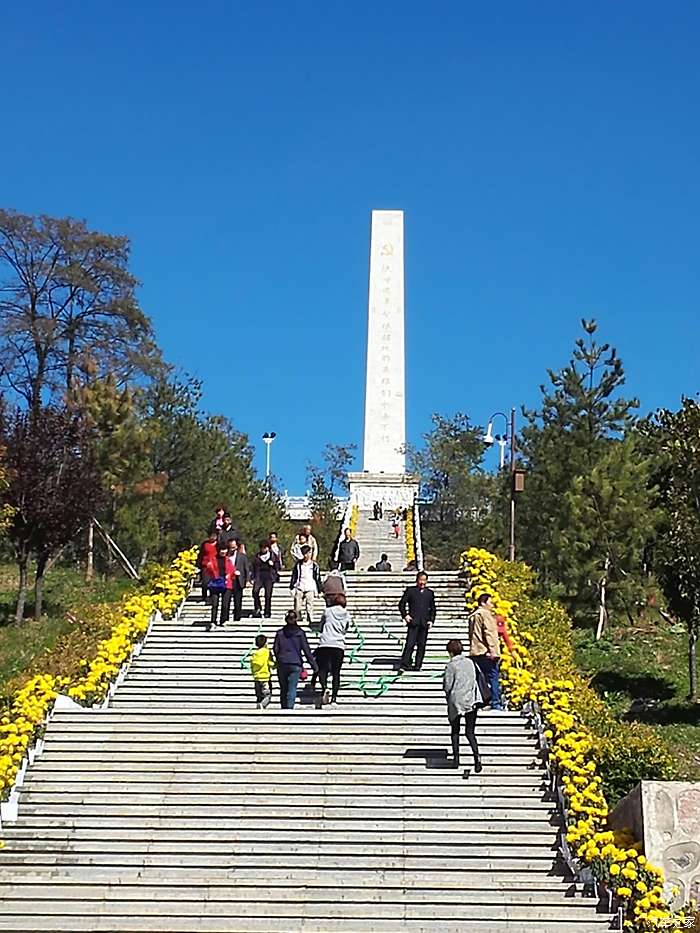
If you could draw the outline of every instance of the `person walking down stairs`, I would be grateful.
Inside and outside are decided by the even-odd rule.
[[[355,569],[356,563],[360,556],[360,548],[358,543],[352,536],[350,528],[345,528],[344,535],[344,539],[340,542],[338,555],[341,572]]]
[[[209,598],[208,584],[209,580],[208,573],[206,566],[215,563],[218,552],[217,544],[218,538],[218,531],[212,530],[201,544],[197,558],[196,565],[200,569],[202,601],[208,604]]]
[[[206,558],[202,569],[208,581],[207,585],[210,594],[211,606],[210,618],[207,627],[208,632],[214,625],[223,626],[228,620],[236,570],[228,554],[228,547],[223,543],[219,546],[216,558]],[[221,606],[220,620],[216,622],[219,614],[219,606]]]
[[[254,617],[259,618],[263,615],[260,592],[264,591],[264,618],[271,618],[272,612],[272,598],[274,586],[278,580],[281,567],[279,559],[272,551],[268,541],[261,541],[257,555],[252,559],[251,572],[253,588]]]
[[[301,550],[301,559],[296,562],[291,575],[290,586],[294,599],[294,609],[298,619],[305,617],[308,624],[313,624],[314,618],[313,614],[315,597],[324,591],[319,566],[312,558],[312,548],[308,545],[302,545]]]
[[[417,574],[415,586],[407,587],[399,603],[399,609],[401,616],[407,627],[404,646],[399,669],[420,671],[423,663],[429,629],[435,621],[436,615],[436,605],[433,591],[427,587],[428,575],[424,570]],[[413,665],[413,653],[415,649],[415,665]]]
[[[478,708],[482,705],[482,697],[478,686],[476,666],[473,660],[464,654],[462,642],[453,638],[447,643],[446,648],[450,658],[443,675],[443,688],[446,696],[448,717],[451,728],[451,740],[453,755],[453,768],[460,768],[460,727],[462,715],[465,721],[465,734],[473,753],[475,774],[483,770],[475,732]]]

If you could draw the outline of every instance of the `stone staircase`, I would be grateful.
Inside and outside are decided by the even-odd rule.
[[[402,522],[399,539],[395,538],[390,521],[390,512],[386,511],[383,519],[375,520],[370,511],[360,511],[358,519],[358,523],[355,536],[360,547],[361,553],[358,563],[358,569],[364,569],[379,562],[382,553],[386,553],[394,571],[402,571],[407,562],[406,554],[405,526]]]
[[[432,574],[439,612],[421,674],[395,672],[403,629],[395,605],[411,574],[348,574],[348,600],[358,626],[345,665],[339,706],[317,710],[307,692],[302,692],[295,712],[277,709],[278,690],[269,709],[257,711],[246,656],[260,628],[271,638],[290,602],[286,579],[276,588],[273,620],[251,619],[207,633],[203,625],[207,610],[193,595],[178,621],[155,624],[108,710],[56,713],[47,732],[45,751],[27,774],[17,823],[4,828],[5,848],[0,851],[0,931],[141,931],[217,933],[225,931],[440,931],[569,933],[607,930],[610,920],[568,880],[557,856],[558,821],[544,791],[543,771],[531,730],[518,713],[480,713],[477,730],[485,767],[480,775],[448,768],[449,731],[440,684],[446,638],[464,633],[463,588],[455,574]]]

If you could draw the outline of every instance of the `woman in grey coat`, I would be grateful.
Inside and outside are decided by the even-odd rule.
[[[452,639],[447,644],[446,649],[451,658],[444,671],[443,684],[447,702],[448,716],[451,726],[451,738],[453,754],[453,767],[458,769],[460,761],[460,722],[463,715],[465,722],[465,734],[474,755],[474,772],[479,773],[483,770],[475,730],[478,709],[482,704],[482,698],[478,685],[475,665],[471,658],[463,654],[463,646],[460,640]]]

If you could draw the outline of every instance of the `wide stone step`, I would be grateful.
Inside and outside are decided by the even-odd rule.
[[[96,816],[113,816],[125,813],[137,813],[144,816],[161,816],[173,819],[183,817],[209,817],[217,811],[223,817],[244,819],[250,816],[273,819],[317,819],[321,813],[323,820],[355,817],[359,819],[401,819],[405,809],[405,800],[379,807],[335,804],[314,805],[301,800],[297,803],[286,803],[278,799],[272,800],[237,802],[220,801],[216,796],[203,796],[191,800],[177,795],[133,794],[123,801],[115,802],[114,796],[105,794],[73,795],[66,794],[44,795],[40,798],[27,795],[22,808],[23,814],[30,817],[47,816],[76,818],[77,807],[80,807],[81,819]],[[505,802],[500,806],[491,806],[476,802],[472,807],[465,798],[459,816],[466,817],[471,812],[473,818],[481,818],[483,824],[507,821],[539,822],[549,825],[551,816],[548,808],[535,802]],[[411,809],[414,819],[430,820],[439,819],[445,811],[445,804],[437,802],[433,805],[415,805]]]
[[[196,732],[230,730],[257,733],[261,727],[261,717],[256,711],[244,712],[225,712],[207,717],[174,710],[165,715],[131,711],[124,712],[109,710],[94,716],[90,713],[67,714],[59,713],[54,716],[51,728],[65,731],[93,728],[95,723],[112,728],[138,728],[161,729],[168,732],[191,732],[196,725]],[[339,707],[333,709],[332,736],[343,736],[358,733],[378,736],[423,733],[433,736],[436,723],[446,726],[445,709],[438,715],[431,716],[417,713],[411,716],[391,716],[391,720],[384,722],[375,715],[371,718],[362,715],[354,716]],[[533,737],[534,733],[521,718],[506,719],[505,715],[496,717],[483,712],[478,718],[477,726],[481,735],[516,736]],[[308,736],[310,741],[329,735],[328,721],[325,709],[319,717],[302,719],[295,724],[295,731]],[[287,734],[289,730],[289,720],[286,714],[275,715],[276,709],[270,708],[264,714],[264,728],[267,735]]]
[[[187,887],[168,884],[121,884],[112,888],[103,885],[52,881],[46,885],[32,884],[0,883],[0,900],[7,904],[13,900],[17,906],[30,901],[37,903],[27,904],[27,913],[38,913],[47,902],[65,902],[64,912],[70,912],[81,902],[91,907],[101,901],[131,903],[134,913],[139,913],[143,901],[158,903],[175,912],[181,902],[196,902],[205,899],[211,903],[230,903],[269,900],[273,902],[290,897],[290,886],[270,878],[265,886],[229,885]],[[379,902],[389,904],[412,903],[475,904],[496,906],[502,904],[504,889],[513,903],[546,906],[572,904],[566,887],[559,882],[543,889],[518,888],[493,878],[487,886],[486,879],[476,888],[466,884],[455,887],[413,887],[385,884],[380,887],[358,886],[353,884],[337,885],[299,881],[304,887],[305,901],[312,903],[336,902],[373,904]],[[583,901],[578,906],[592,908]]]
[[[125,917],[93,916],[89,918],[68,916],[37,919],[19,915],[14,917],[0,918],[0,929],[6,933],[23,933],[28,930],[38,933],[78,933],[87,929],[92,933],[107,933],[112,930],[121,933],[237,933],[270,932],[271,921],[274,929],[284,929],[289,933],[308,930],[314,933],[364,933],[367,927],[367,918],[300,917],[295,922],[283,923],[276,917],[181,917]],[[439,925],[440,933],[458,933],[484,931],[491,933],[588,933],[608,928],[608,920],[595,920],[589,914],[589,919],[574,920],[566,919],[539,921],[499,918],[460,920],[440,918]],[[372,930],[378,933],[392,933],[397,930],[418,931],[423,933],[435,927],[435,917],[416,918],[404,915],[401,919],[374,918],[371,922]]]
[[[189,745],[198,749],[201,745],[221,743],[235,749],[252,745],[269,750],[290,748],[298,750],[298,746],[311,746],[315,752],[356,751],[355,746],[360,746],[369,754],[412,754],[419,748],[432,748],[441,735],[427,733],[416,735],[374,735],[368,732],[337,735],[331,732],[310,741],[309,735],[280,732],[273,734],[207,729],[196,735],[189,734],[184,730],[163,731],[161,727],[148,728],[147,723],[123,728],[105,726],[102,730],[54,729],[47,738],[47,744],[79,742],[90,743],[110,741],[116,737],[120,743],[145,741],[152,745],[175,742],[178,735],[186,736]],[[534,740],[522,735],[499,735],[493,732],[477,732],[480,746],[486,751],[502,750],[507,754],[529,754],[532,758],[536,748]],[[447,730],[441,730],[445,739]]]
[[[279,774],[308,775],[311,782],[321,774],[347,775],[359,773],[396,774],[396,765],[383,762],[369,764],[347,756],[342,760],[290,762],[288,756],[282,759],[271,756],[271,760],[261,760],[259,755],[240,756],[219,751],[214,760],[207,756],[182,752],[175,756],[144,751],[130,751],[120,753],[119,762],[139,768],[146,765],[161,766],[175,762],[175,767],[180,766],[189,769],[209,770],[214,765],[240,770],[248,780],[255,779],[255,773],[274,775]],[[84,768],[102,768],[114,758],[104,749],[84,754],[78,750],[64,752],[60,750],[45,752],[41,759],[42,766],[49,763],[51,767],[64,765],[75,773]],[[546,776],[540,764],[524,772],[521,763],[509,764],[499,760],[497,768],[487,769],[478,775],[469,773],[469,785],[485,786],[507,781],[519,782],[525,773],[541,783]],[[429,770],[439,770],[441,783],[445,781],[463,780],[463,772],[448,767],[446,749],[444,760],[430,759]],[[424,783],[427,765],[423,759],[404,759],[401,768],[401,774],[421,775]],[[469,770],[466,757],[464,769]]]
[[[236,918],[234,927],[230,918],[194,918],[173,917],[163,918],[160,923],[151,917],[73,917],[37,918],[18,916],[13,918],[0,918],[0,930],[4,933],[65,933],[81,933],[86,930],[92,933],[180,933],[231,933],[232,929],[239,933],[270,933],[271,918]],[[594,927],[591,920],[572,923],[568,918],[557,921],[495,920],[440,920],[439,933],[477,933],[482,930],[491,933],[590,933],[610,928],[608,919],[600,919]],[[306,932],[315,933],[365,933],[366,921],[355,918],[333,919],[325,917],[305,917],[296,924],[286,923],[278,925],[273,919],[273,929],[283,929],[288,933]],[[393,933],[397,931],[414,931],[425,933],[431,929],[424,919],[403,918],[390,920],[374,919],[371,924],[373,933]]]
[[[222,830],[196,828],[196,843],[191,843],[192,833],[176,828],[150,828],[133,827],[128,830],[103,827],[95,829],[76,826],[68,830],[52,829],[30,830],[8,828],[5,832],[6,842],[15,852],[23,848],[48,848],[59,844],[64,851],[82,843],[108,846],[111,851],[118,846],[125,851],[163,851],[174,851],[183,846],[193,852],[204,851],[206,847],[228,852],[233,845],[238,851],[241,844],[261,844],[270,839],[270,831],[248,825]],[[402,846],[426,848],[423,855],[437,849],[439,836],[439,846],[453,845],[461,852],[483,844],[483,833],[475,829],[460,832],[444,825],[431,831],[405,829],[400,826],[381,826],[381,833],[367,823],[356,829],[330,829],[324,819],[320,828],[325,846],[351,851],[352,847],[373,845],[382,840],[383,833],[395,833],[399,838],[391,842],[384,842],[384,851],[392,852]],[[556,833],[551,829],[510,834],[507,827],[502,826],[500,832],[489,827],[490,853],[501,853],[516,847],[526,849],[524,854],[537,851],[541,846],[552,852],[557,841]],[[299,838],[300,824],[287,820],[288,826],[275,826],[275,840],[280,843],[294,843]]]
[[[181,851],[175,852],[145,852],[99,851],[97,844],[94,851],[43,851],[33,847],[24,852],[10,850],[2,856],[3,870],[24,865],[34,870],[41,866],[58,869],[65,866],[103,866],[117,870],[123,867],[160,868],[176,867],[204,872],[211,871],[210,853]],[[317,868],[322,854],[324,867],[328,872],[351,871],[373,867],[377,869],[440,870],[449,869],[456,859],[448,851],[430,855],[408,851],[390,852],[335,852],[329,847],[323,853],[313,849],[285,854],[285,862],[303,870]],[[544,847],[540,856],[520,854],[507,850],[500,856],[474,852],[468,855],[460,851],[460,860],[464,866],[487,872],[516,872],[523,871],[552,872],[554,863],[553,853]],[[228,870],[236,871],[242,867],[256,867],[260,870],[277,870],[280,862],[279,848],[266,852],[251,850],[243,851],[238,847],[221,855]]]
[[[417,901],[399,897],[392,899],[368,901],[346,897],[339,900],[314,901],[311,905],[288,898],[276,899],[268,894],[267,898],[232,901],[208,899],[204,902],[180,900],[174,904],[143,900],[131,902],[124,899],[94,902],[91,906],[93,916],[122,917],[127,921],[136,911],[141,917],[174,918],[225,918],[254,917],[282,920],[286,919],[299,920],[309,916],[309,907],[313,906],[313,919],[344,917],[369,922],[375,919],[395,919],[398,914],[406,919],[424,920],[432,922],[481,919],[497,921],[511,919],[526,920],[532,916],[529,905],[496,903],[488,904],[451,902],[443,903],[438,897],[432,901]],[[595,908],[582,903],[578,905],[539,905],[538,915],[541,920],[564,920],[589,922],[595,918]],[[43,916],[81,916],[80,906],[70,899],[50,902],[42,901],[25,913]]]
[[[198,835],[212,832],[219,834],[249,830],[269,839],[269,829],[262,829],[256,817],[235,817],[217,816],[180,817],[176,819],[145,817],[136,813],[124,812],[117,816],[78,816],[73,820],[23,817],[15,824],[9,824],[2,830],[7,840],[40,836],[47,838],[57,834],[88,833],[123,834],[125,838],[142,838],[154,831],[178,835],[196,830]],[[369,828],[371,832],[410,834],[454,833],[460,836],[478,834],[483,838],[483,821],[479,815],[471,815],[467,812],[456,821],[454,814],[444,814],[429,820],[407,816],[375,818]],[[551,835],[551,831],[558,828],[550,821],[509,820],[494,820],[488,827],[489,835],[516,834],[519,840],[524,836]],[[354,833],[367,833],[367,823],[359,816],[330,819],[324,817],[324,832]],[[275,831],[291,830],[298,832],[299,825],[297,817],[277,818]]]
[[[493,891],[516,891],[520,893],[551,896],[563,892],[568,896],[574,896],[576,887],[567,875],[545,874],[524,870],[513,876],[466,867],[455,864],[448,869],[416,871],[400,869],[357,869],[342,879],[343,889],[348,885],[367,892],[368,898],[374,889],[381,893],[385,889],[416,891],[439,888],[449,896],[459,896],[461,892],[487,895]],[[166,887],[174,897],[190,899],[192,886],[188,880],[182,878],[180,869],[167,870],[163,875],[151,869],[139,875],[136,869],[126,869],[116,884],[112,874],[100,869],[89,870],[93,881],[87,882],[85,868],[61,868],[46,886],[61,885],[66,890],[85,887],[92,890],[119,893],[123,884],[138,890]],[[335,888],[339,879],[331,872],[317,868],[298,869],[281,863],[275,871],[265,878],[264,889]],[[214,864],[208,867],[208,878],[197,877],[194,883],[198,890],[207,887],[216,899],[223,892],[257,887],[261,884],[257,868],[238,867],[233,878],[230,871]],[[37,887],[44,892],[43,875],[29,869],[21,872],[6,871],[0,883],[22,888]]]
[[[213,792],[248,796],[256,791],[255,771],[251,769],[244,780],[229,779],[228,774],[217,781],[215,775],[206,774],[167,772],[134,774],[127,772],[110,775],[71,776],[72,791],[137,792],[144,790],[159,793],[170,792],[196,795]],[[487,797],[542,799],[543,791],[538,784],[512,786],[486,785],[472,785],[467,781],[461,780],[438,786],[430,786],[429,797],[478,797],[482,799]],[[416,788],[424,786],[419,781],[387,780],[383,783],[376,781],[329,781],[324,778],[314,783],[326,795],[340,794],[346,796],[350,794],[368,798],[379,796],[395,796],[399,789],[410,795],[416,793]],[[45,793],[57,793],[65,788],[65,775],[38,771],[29,776],[24,785],[25,789]],[[296,779],[271,783],[264,789],[271,796],[306,794],[314,782]]]

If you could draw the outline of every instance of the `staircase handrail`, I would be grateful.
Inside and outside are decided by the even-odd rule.
[[[422,538],[419,501],[418,494],[415,493],[413,503],[413,522],[414,548],[417,570],[420,571],[424,570],[424,558],[422,544]]]

